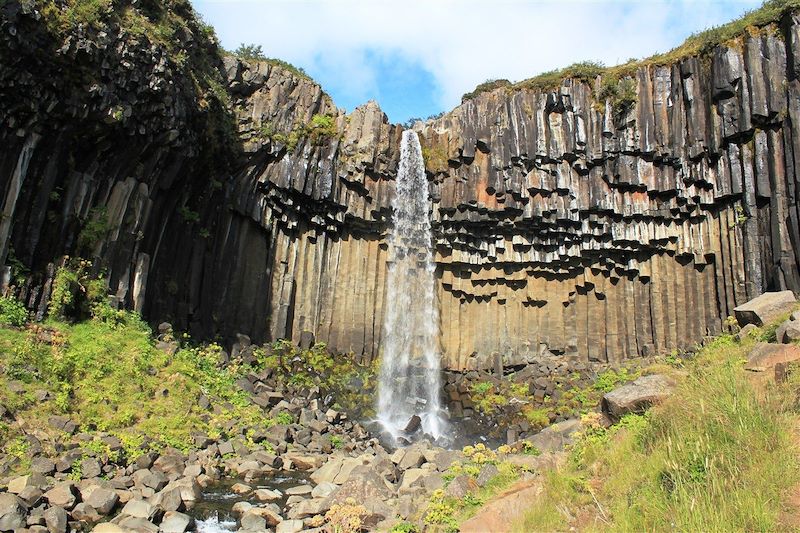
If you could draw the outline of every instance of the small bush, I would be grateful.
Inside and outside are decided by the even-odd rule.
[[[2,297],[0,300],[0,325],[8,325],[17,327],[21,327],[28,321],[28,312],[24,304],[13,298],[9,297]]]
[[[262,45],[248,44],[241,43],[237,49],[233,51],[233,54],[238,57],[245,60],[266,60],[267,58],[262,49]]]

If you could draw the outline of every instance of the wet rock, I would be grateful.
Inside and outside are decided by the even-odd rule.
[[[638,378],[633,382],[618,388],[604,395],[602,401],[602,408],[604,412],[614,419],[618,419],[627,413],[641,413],[653,405],[662,401],[672,395],[675,385],[674,381],[666,375],[655,374]]]
[[[415,433],[421,429],[421,418],[417,415],[413,415],[410,419],[403,431],[405,434],[410,435]]]
[[[796,300],[791,290],[776,292],[767,292],[735,308],[734,312],[739,325],[753,324],[757,326],[761,326],[768,323],[784,313],[791,311],[796,303]]]
[[[252,492],[252,487],[248,485],[241,483],[237,483],[231,486],[231,491],[235,494],[246,494]]]

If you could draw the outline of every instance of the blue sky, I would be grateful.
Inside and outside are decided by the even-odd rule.
[[[426,117],[458,106],[461,95],[487,79],[506,78],[515,81],[581,60],[597,60],[609,65],[671,49],[694,32],[729,21],[760,5],[760,0],[638,0],[564,0],[556,1],[498,0],[192,0],[197,11],[214,27],[224,47],[234,49],[241,43],[261,44],[267,55],[280,58],[305,69],[331,95],[337,105],[349,111],[368,100],[376,100],[394,123],[413,117]]]

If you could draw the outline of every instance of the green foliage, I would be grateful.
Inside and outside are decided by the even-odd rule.
[[[502,87],[507,87],[511,85],[510,81],[506,79],[494,79],[492,80],[487,80],[480,84],[472,91],[463,95],[461,99],[462,103],[472,99],[485,92],[489,92]]]
[[[332,435],[330,439],[331,444],[334,449],[340,449],[342,448],[344,443],[342,437],[337,435]]]
[[[618,78],[610,75],[603,78],[596,98],[598,105],[603,105],[608,102],[616,114],[620,115],[635,105],[637,101],[637,88],[636,81],[630,77]]]
[[[414,524],[410,522],[401,522],[394,525],[389,531],[389,533],[419,533],[418,527]]]
[[[609,392],[621,385],[633,380],[637,378],[639,373],[630,371],[625,366],[619,370],[610,369],[603,372],[598,375],[592,386],[594,390],[604,393]]]
[[[727,334],[702,347],[694,360],[685,362],[689,374],[682,378],[673,397],[644,415],[627,415],[616,425],[606,429],[589,417],[584,422],[585,429],[572,446],[567,464],[547,475],[543,494],[517,526],[517,531],[553,531],[574,527],[573,519],[567,511],[587,507],[598,509],[606,530],[635,531],[782,531],[779,516],[783,491],[800,480],[800,468],[789,433],[797,418],[796,383],[756,390],[742,368],[742,361],[755,340],[745,338],[740,346]]]
[[[200,221],[200,215],[198,212],[191,210],[188,206],[184,205],[179,208],[179,213],[183,220],[189,223],[196,223]]]
[[[261,45],[249,44],[241,43],[237,49],[233,51],[233,54],[238,57],[245,60],[266,60],[267,58],[264,53]]]
[[[106,237],[111,228],[109,223],[107,207],[97,207],[91,209],[78,236],[77,244],[80,251],[90,252],[100,241]]]
[[[310,122],[306,127],[306,133],[313,144],[318,145],[322,144],[328,140],[338,136],[338,130],[335,119],[332,115],[328,115],[314,114]]]
[[[23,303],[11,297],[0,297],[0,325],[21,327],[28,321],[28,311]]]
[[[559,70],[548,71],[530,79],[524,81],[516,85],[526,88],[536,90],[551,90],[556,88],[566,79],[574,79],[585,82],[592,82],[604,72],[605,67],[602,62],[588,61],[581,61],[573,64]]]
[[[91,261],[80,259],[72,259],[58,269],[53,280],[48,311],[50,317],[61,319],[83,319],[89,317],[96,306],[106,304],[106,283],[103,278],[92,273],[93,266]]]
[[[275,421],[277,424],[288,425],[294,423],[294,418],[292,414],[286,411],[279,413],[275,416]]]
[[[449,533],[453,533],[458,531],[458,523],[455,517],[456,510],[454,499],[445,497],[444,490],[438,489],[432,494],[424,519],[425,525],[438,525],[443,526],[444,530]]]

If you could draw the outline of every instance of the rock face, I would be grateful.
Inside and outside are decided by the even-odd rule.
[[[0,65],[0,186],[4,215],[0,224],[0,261],[26,267],[31,274],[14,278],[14,292],[43,317],[56,265],[64,254],[89,256],[109,274],[109,290],[120,304],[141,311],[154,322],[164,319],[197,337],[248,335],[256,342],[279,338],[324,340],[333,351],[352,352],[365,363],[379,355],[385,301],[386,237],[402,127],[391,125],[375,103],[368,103],[345,117],[316,83],[276,65],[215,58],[215,49],[190,16],[177,38],[189,59],[182,65],[164,44],[143,44],[118,27],[76,30],[66,37],[53,35],[33,5],[10,0],[2,6],[0,53],[11,60]],[[436,255],[443,364],[453,370],[518,365],[538,359],[544,353],[601,363],[689,347],[706,335],[719,333],[734,308],[767,290],[799,290],[800,235],[796,189],[800,173],[800,19],[787,15],[781,24],[712,51],[708,61],[693,56],[670,65],[641,67],[633,73],[637,101],[626,109],[595,100],[600,84],[569,80],[553,91],[504,88],[478,95],[442,117],[418,126],[427,160]],[[203,93],[190,81],[199,57],[206,58],[200,78],[209,80]],[[66,69],[85,74],[92,83],[59,74]]]

